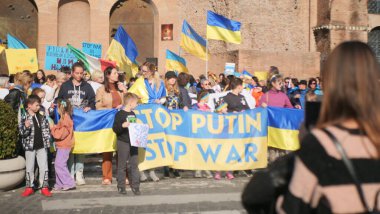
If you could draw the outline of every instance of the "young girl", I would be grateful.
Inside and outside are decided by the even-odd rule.
[[[215,109],[215,112],[221,114],[226,114],[228,111],[228,104],[224,102],[221,102],[219,106]],[[221,178],[221,173],[220,171],[216,171],[214,177],[215,180],[220,180]],[[234,179],[234,178],[233,174],[229,171],[227,171],[226,174],[227,179],[230,180]]]
[[[75,188],[75,182],[73,178],[72,178],[68,169],[67,162],[69,158],[70,152],[74,144],[73,129],[72,111],[72,107],[69,101],[64,99],[57,100],[58,112],[61,117],[57,125],[51,125],[51,133],[55,140],[57,151],[55,161],[55,165],[56,183],[54,187],[55,190],[61,190],[66,191]]]
[[[207,91],[203,91],[199,93],[198,98],[198,102],[197,107],[198,105],[198,110],[207,112],[211,112],[211,110],[207,103],[209,99],[209,94]],[[202,177],[202,171],[200,170],[196,170],[195,172],[195,176],[193,177],[200,178]],[[206,178],[211,178],[213,177],[212,173],[208,170],[205,170]]]

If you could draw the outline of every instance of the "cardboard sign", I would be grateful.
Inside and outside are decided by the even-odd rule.
[[[230,75],[234,75],[235,71],[236,64],[234,63],[226,63],[225,66],[224,74],[227,76]]]
[[[62,66],[67,66],[71,67],[76,61],[77,63],[77,59],[68,48],[64,47],[47,45],[46,48],[45,65],[45,69],[48,70],[59,70]]]
[[[18,72],[22,72],[24,70],[28,70],[34,73],[39,69],[38,66],[36,49],[7,49],[5,50],[6,54],[6,58],[9,72],[9,74],[14,74]]]
[[[83,42],[82,45],[82,51],[87,54],[94,57],[99,58],[101,58],[102,54],[102,46],[101,44],[91,43]]]
[[[129,128],[128,126],[129,132],[129,134],[131,145],[135,147],[140,147],[145,148],[147,147],[148,139],[149,127],[147,124],[131,123],[130,124]]]

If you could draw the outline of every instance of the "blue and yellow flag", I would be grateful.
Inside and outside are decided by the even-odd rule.
[[[120,70],[127,72],[127,80],[138,72],[138,67],[136,62],[136,58],[138,55],[138,53],[136,45],[132,39],[127,33],[121,25],[120,25],[117,30],[116,34],[112,40],[107,53],[107,58],[112,61],[115,61]]]
[[[131,87],[128,91],[128,92],[136,94],[140,99],[140,103],[144,103],[144,104],[149,102],[149,95],[145,84],[145,80],[144,77],[139,77]]]
[[[221,40],[232,43],[239,44],[241,43],[241,30],[240,32],[241,23],[239,22],[228,19],[225,17],[215,13],[211,11],[207,11],[207,39]]]
[[[15,37],[9,34],[7,34],[7,44],[9,49],[27,49],[30,48],[21,41]]]
[[[74,127],[74,134],[75,144],[74,148],[73,153],[78,153],[83,154],[107,152],[115,151],[116,135],[113,131],[112,127],[117,110],[103,110],[91,111],[84,113],[82,109],[74,109],[73,115]]]
[[[191,54],[201,59],[205,60],[209,59],[209,56],[206,56],[206,40],[204,39],[199,35],[197,33],[187,22],[185,19],[183,22],[180,46],[186,51]]]
[[[248,72],[249,71],[243,70],[242,75],[247,78],[251,78],[254,76]]]
[[[188,72],[188,70],[186,66],[186,62],[185,59],[177,55],[169,50],[166,50],[166,69],[169,71],[186,72]]]
[[[300,126],[304,118],[304,110],[282,108],[268,107],[268,146],[284,150],[294,151],[300,148],[299,138],[298,137]]]

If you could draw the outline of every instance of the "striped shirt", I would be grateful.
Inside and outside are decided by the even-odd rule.
[[[279,198],[277,202],[277,209],[278,213],[290,213],[294,214],[301,213],[305,214],[310,213],[361,213],[366,211],[360,200],[360,198],[352,178],[343,162],[340,154],[331,139],[321,130],[315,130],[303,139],[301,148],[296,154],[294,170],[288,191],[284,196]],[[366,136],[361,133],[358,129],[349,129],[341,127],[328,127],[327,129],[335,136],[342,145],[353,164],[364,192],[366,200],[370,207],[374,207],[376,198],[376,194],[380,191],[380,162],[377,151],[375,147]],[[380,206],[380,197],[377,203]]]

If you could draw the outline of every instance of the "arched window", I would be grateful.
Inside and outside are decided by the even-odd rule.
[[[368,45],[372,48],[376,55],[378,62],[380,62],[380,27],[376,27],[368,33]]]
[[[380,14],[380,0],[369,0],[368,3],[368,13],[371,14]]]

